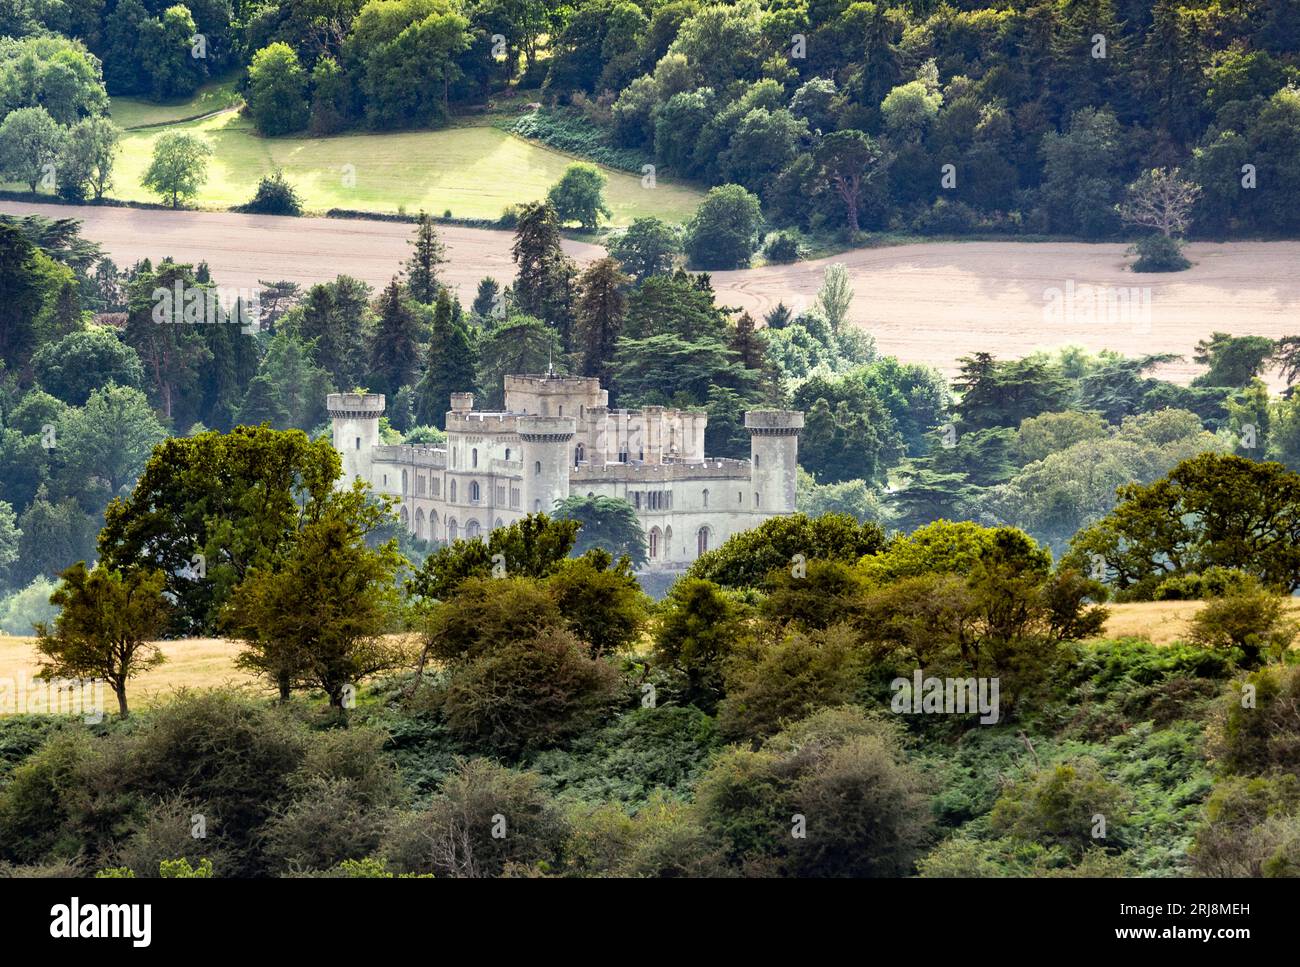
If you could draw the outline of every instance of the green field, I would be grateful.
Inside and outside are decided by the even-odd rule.
[[[180,102],[157,103],[131,98],[112,98],[110,106],[110,115],[116,124],[128,129],[190,119],[235,106],[241,103],[234,79],[209,82],[201,87],[193,97]]]
[[[156,139],[167,130],[186,130],[202,135],[213,147],[208,180],[193,203],[202,208],[226,208],[248,202],[260,177],[279,167],[298,190],[308,211],[319,212],[336,208],[392,213],[426,211],[464,218],[497,218],[507,205],[541,199],[574,159],[485,125],[458,126],[446,130],[344,135],[325,138],[292,137],[264,138],[257,135],[248,119],[232,110],[199,120],[127,131],[114,173],[113,197],[136,201],[159,201],[140,184]],[[690,216],[701,197],[697,191],[660,180],[654,189],[643,188],[637,175],[605,168],[609,181],[605,194],[615,224],[626,224],[636,217],[651,215],[678,222]],[[194,102],[166,107],[116,99],[112,113],[120,125],[129,117],[136,124],[165,121],[164,111],[181,118],[199,113]],[[218,104],[221,87],[205,94],[206,104]]]

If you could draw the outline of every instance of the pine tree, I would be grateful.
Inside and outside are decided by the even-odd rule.
[[[474,391],[477,362],[477,353],[465,327],[454,319],[451,299],[445,288],[438,295],[434,314],[433,329],[426,355],[425,370],[415,390],[415,418],[417,423],[445,429],[451,393]]]
[[[491,277],[485,277],[479,282],[474,300],[471,307],[472,313],[480,319],[488,320],[496,317],[498,306],[504,308],[501,298],[502,294],[499,284]]]
[[[418,321],[395,276],[377,301],[378,326],[371,352],[371,380],[373,388],[388,395],[393,395],[413,378],[418,351],[417,339]]]
[[[525,206],[519,217],[512,254],[517,267],[514,295],[519,309],[524,313],[542,319],[559,332],[565,349],[571,349],[571,333],[576,266],[562,252],[558,217],[553,207],[544,201]]]
[[[621,273],[614,259],[604,258],[595,262],[583,273],[578,282],[579,295],[575,323],[577,347],[582,354],[582,375],[598,377],[607,388],[611,381],[610,366],[617,340],[622,331],[626,313],[626,300],[624,289],[631,280]]]
[[[436,231],[432,220],[425,212],[421,212],[415,239],[411,242],[414,250],[406,265],[408,291],[412,299],[423,304],[432,304],[437,298],[441,286],[437,278],[438,266],[446,262],[445,248]]]

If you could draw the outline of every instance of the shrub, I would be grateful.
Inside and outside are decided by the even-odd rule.
[[[274,173],[261,178],[253,198],[238,210],[249,213],[294,216],[302,215],[301,201],[296,190],[285,178],[282,171],[277,169]]]
[[[567,749],[541,753],[531,767],[542,775],[546,788],[556,795],[588,802],[615,801],[638,807],[657,793],[670,797],[686,797],[721,744],[714,719],[694,707],[662,706],[634,709],[603,728],[576,737]]]
[[[798,236],[792,232],[782,231],[769,236],[764,249],[765,256],[771,262],[785,264],[797,262],[801,255]]]
[[[140,877],[158,877],[164,863],[179,858],[196,862],[208,861],[217,875],[226,875],[227,860],[221,847],[195,832],[204,831],[196,825],[195,816],[206,816],[208,810],[206,806],[186,799],[179,795],[168,795],[151,807],[140,822],[136,831],[112,852],[111,865],[138,871]]]
[[[293,872],[326,869],[346,860],[360,860],[375,851],[380,845],[386,814],[383,810],[369,808],[364,796],[358,795],[355,783],[346,779],[315,777],[305,781],[299,796],[277,813],[264,827],[265,851],[270,867],[281,872]]]
[[[1254,583],[1254,586],[1211,599],[1191,618],[1189,640],[1202,646],[1224,650],[1237,649],[1244,653],[1246,666],[1254,666],[1267,656],[1280,657],[1290,646],[1300,629],[1296,622],[1288,618],[1286,608],[1289,598],[1266,590]]]
[[[477,751],[515,758],[549,747],[582,732],[611,707],[618,685],[618,672],[604,660],[590,658],[579,641],[568,631],[553,628],[532,638],[503,644],[455,670],[440,699],[449,730],[461,741]]]
[[[1218,783],[1205,808],[1206,821],[1198,830],[1190,853],[1194,870],[1204,876],[1227,877],[1298,876],[1300,871],[1300,786],[1292,775],[1273,779],[1232,777]]]
[[[462,761],[427,810],[398,816],[385,835],[381,854],[395,872],[431,873],[437,876],[464,877],[500,877],[508,865],[545,871],[556,867],[571,829],[562,812],[541,788],[540,779],[534,774],[515,771],[484,759]]]
[[[492,650],[520,640],[534,638],[550,630],[564,627],[565,622],[552,596],[537,582],[525,577],[491,578],[472,577],[463,581],[454,595],[436,607],[428,623],[425,638],[430,657],[447,662],[471,661]]]
[[[908,874],[928,835],[930,816],[920,776],[906,761],[893,725],[870,717],[855,707],[824,710],[776,734],[757,751],[734,748],[723,754],[700,784],[697,802],[704,825],[732,861],[751,874],[789,874],[805,876],[896,876]],[[797,817],[804,819],[805,836],[795,835]]]
[[[822,708],[844,704],[850,700],[861,680],[861,670],[854,653],[855,638],[849,628],[837,627],[827,631],[808,633],[794,632],[775,644],[753,645],[743,650],[728,665],[726,672],[727,693],[718,709],[718,727],[726,739],[761,739],[774,734],[789,722],[803,718]]]
[[[713,583],[689,576],[676,581],[662,605],[658,626],[654,639],[654,661],[684,681],[686,699],[710,712],[723,694],[723,663],[745,635],[744,612],[741,606]]]
[[[1199,573],[1191,573],[1171,576],[1157,585],[1152,595],[1152,600],[1194,600],[1217,597],[1249,590],[1258,587],[1258,582],[1254,577],[1241,570],[1214,566]]]
[[[1269,666],[1252,673],[1241,683],[1235,683],[1223,697],[1207,732],[1207,751],[1211,759],[1223,773],[1247,776],[1286,773],[1300,777],[1300,666]]]
[[[1059,846],[1075,857],[1082,857],[1086,850],[1098,844],[1093,835],[1097,816],[1103,817],[1108,836],[1126,820],[1129,798],[1124,788],[1105,778],[1095,760],[1083,758],[1040,770],[1028,779],[1012,784],[997,801],[990,817],[994,828],[1019,840],[1039,843],[1048,847]]]
[[[1183,256],[1179,240],[1157,233],[1139,240],[1130,250],[1130,254],[1135,254],[1139,257],[1132,267],[1134,272],[1169,272],[1190,269],[1191,263]]]

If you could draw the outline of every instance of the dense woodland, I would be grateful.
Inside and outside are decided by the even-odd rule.
[[[803,2],[592,2],[556,5],[543,0],[369,0],[176,4],[80,1],[9,5],[1,19],[0,117],[19,112],[9,139],[0,134],[9,179],[36,186],[41,161],[59,155],[57,127],[82,126],[59,162],[66,193],[99,196],[113,153],[106,94],[171,99],[193,93],[206,79],[237,73],[252,118],[267,136],[436,126],[483,109],[507,89],[535,91],[547,106],[518,120],[515,131],[578,154],[642,172],[645,165],[707,185],[738,186],[761,202],[768,222],[797,234],[878,230],[948,234],[988,232],[1104,238],[1133,232],[1120,213],[1129,187],[1153,170],[1176,173],[1194,188],[1189,232],[1206,236],[1295,234],[1300,220],[1290,189],[1300,175],[1300,9],[1293,0],[1134,3],[1103,0],[986,4]],[[710,267],[745,263],[748,251]]]

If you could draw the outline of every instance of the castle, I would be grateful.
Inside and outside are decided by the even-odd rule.
[[[342,456],[344,482],[360,477],[380,492],[400,498],[400,520],[415,537],[444,542],[474,538],[537,511],[548,512],[571,494],[622,498],[633,506],[647,538],[648,570],[678,570],[738,532],[794,510],[798,435],[803,425],[803,413],[777,410],[748,411],[744,420],[752,441],[750,460],[705,457],[706,413],[650,406],[637,410],[611,409],[597,378],[550,375],[505,376],[503,411],[475,411],[472,393],[451,395],[445,447],[380,444],[378,423],[386,407],[383,394],[330,394],[327,399],[335,447]]]

